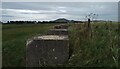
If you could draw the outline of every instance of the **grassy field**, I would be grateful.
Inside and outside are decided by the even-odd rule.
[[[118,65],[118,49],[119,51],[118,44],[118,32],[119,34],[118,27],[118,23],[114,23],[110,24],[106,23],[94,23],[96,24],[92,24],[92,38],[86,38],[86,36],[84,34],[84,30],[79,29],[75,29],[74,25],[72,23],[69,28],[70,42],[70,53],[72,53],[71,58],[62,66],[69,67],[77,67],[75,66],[84,67],[117,67]],[[21,67],[25,66],[25,53],[26,49],[25,47],[26,41],[29,37],[30,38],[35,35],[40,34],[46,33],[46,32],[48,29],[53,27],[53,24],[36,24],[32,25],[2,25],[2,42],[3,59],[2,64],[5,68],[7,66],[17,67],[17,66]]]
[[[26,41],[27,39],[33,37],[33,36],[41,33],[45,33],[48,29],[52,27],[52,25],[48,24],[34,25],[36,24],[32,25],[33,24],[29,25],[3,25],[2,28],[2,36],[3,34],[2,39],[2,43],[3,41],[2,47],[3,55],[2,53],[3,57],[3,61],[2,62],[3,66],[14,66],[12,67],[17,66],[24,66],[25,64],[25,57],[26,45],[25,47]]]

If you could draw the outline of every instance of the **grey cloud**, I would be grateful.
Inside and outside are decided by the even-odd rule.
[[[117,2],[3,2],[2,9],[4,9],[2,14],[6,14],[6,16],[2,16],[4,21],[10,20],[14,20],[15,17],[17,21],[18,20],[20,19],[23,20],[51,20],[62,17],[70,19],[81,20],[83,20],[86,15],[92,12],[93,13],[99,14],[98,19],[108,20],[110,20],[108,19],[117,21],[118,9],[118,7]],[[13,9],[13,11],[7,10],[6,12],[5,8],[6,9]],[[12,16],[11,18],[8,16]],[[16,13],[16,15],[13,14]]]

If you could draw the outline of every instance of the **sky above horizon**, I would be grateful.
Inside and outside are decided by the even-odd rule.
[[[116,2],[2,2],[2,9],[1,7],[2,13],[2,20],[3,22],[10,21],[41,21],[45,20],[49,21],[50,20],[54,20],[60,18],[65,18],[71,20],[84,20],[86,19],[85,16],[91,13],[94,13],[99,15],[94,18],[96,19],[103,20],[107,20],[118,21],[118,3]]]

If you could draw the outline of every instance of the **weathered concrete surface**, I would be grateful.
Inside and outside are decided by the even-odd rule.
[[[66,29],[50,29],[47,34],[50,35],[68,35],[68,30]]]
[[[58,25],[56,25],[55,24],[54,29],[68,29],[68,25],[62,24]]]
[[[27,49],[26,56],[26,63],[27,67],[40,67],[45,65],[50,66],[52,66],[62,64],[66,61],[68,60],[69,56],[69,44],[68,42],[69,40],[67,35],[63,36],[55,35],[43,35],[45,36],[41,36],[35,37],[32,39],[28,41],[27,40],[27,44],[26,49]]]

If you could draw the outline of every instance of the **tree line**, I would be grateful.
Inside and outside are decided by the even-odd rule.
[[[6,21],[8,22],[4,24],[41,24],[54,23],[69,23],[67,22],[62,22],[50,21]]]

